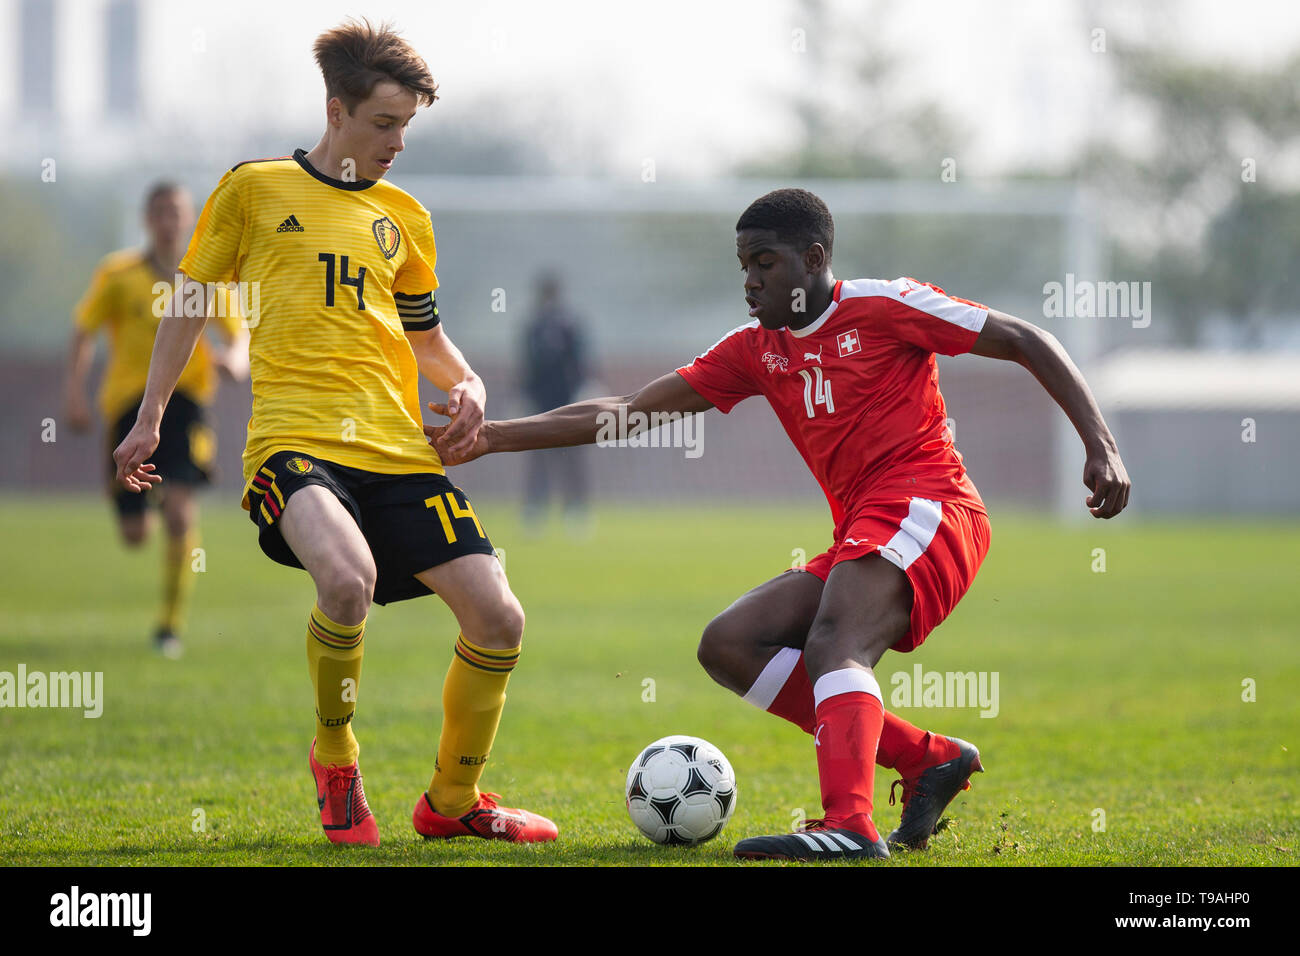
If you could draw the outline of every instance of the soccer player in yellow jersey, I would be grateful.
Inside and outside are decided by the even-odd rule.
[[[109,342],[108,362],[97,400],[112,450],[133,426],[145,386],[154,339],[163,310],[157,305],[169,299],[177,267],[194,224],[194,205],[188,192],[175,183],[158,182],[147,192],[144,213],[148,247],[114,252],[101,262],[87,291],[76,307],[65,399],[69,421],[75,431],[85,431],[92,422],[86,394],[89,369],[98,333],[106,331]],[[167,657],[179,657],[182,646],[178,636],[194,578],[190,570],[192,550],[198,545],[198,510],[194,490],[210,482],[216,439],[205,413],[215,394],[218,370],[239,378],[247,364],[239,313],[227,296],[214,308],[225,347],[215,348],[203,338],[178,379],[175,396],[160,424],[160,443],[154,460],[169,486],[152,495],[133,495],[111,481],[117,466],[109,459],[108,479],[122,537],[127,546],[140,547],[149,536],[148,499],[158,499],[167,536],[164,554],[163,603],[154,639],[156,648]]]
[[[555,824],[527,811],[504,808],[477,786],[496,734],[509,675],[518,658],[525,616],[467,496],[447,479],[440,459],[425,439],[416,385],[420,373],[446,393],[453,445],[471,447],[483,420],[485,387],[443,330],[434,300],[436,249],[428,210],[385,179],[418,106],[434,102],[437,88],[423,60],[392,30],[350,21],[318,38],[313,52],[325,78],[327,127],[318,145],[289,157],[238,164],[224,176],[208,200],[181,268],[189,296],[203,284],[239,282],[241,299],[261,303],[250,317],[253,406],[244,458],[244,506],[258,527],[260,547],[275,561],[307,570],[316,586],[316,602],[306,623],[307,657],[316,700],[315,738],[309,755],[323,827],[330,841],[379,845],[378,827],[364,799],[352,722],[357,696],[368,607],[436,592],[456,616],[460,631],[443,688],[443,724],[430,785],[416,800],[413,827],[427,839],[470,835],[521,842],[554,840]],[[132,491],[157,483],[150,463],[164,407],[203,321],[169,316],[161,323],[144,401],[135,427],[115,452],[119,480]]]

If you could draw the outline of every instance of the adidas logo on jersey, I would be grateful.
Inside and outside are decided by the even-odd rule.
[[[277,233],[292,232],[305,232],[304,227],[300,224],[295,215],[291,215],[278,226],[276,230]]]

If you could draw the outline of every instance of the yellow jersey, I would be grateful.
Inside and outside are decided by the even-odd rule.
[[[245,510],[249,508],[248,488],[259,465],[279,450],[297,450],[349,467],[385,474],[444,473],[443,464],[423,433],[416,358],[404,331],[429,329],[439,323],[434,297],[436,250],[429,212],[405,191],[384,181],[333,179],[313,169],[300,148],[293,156],[240,163],[225,174],[206,203],[180,270],[202,283],[239,283],[239,296],[247,308],[253,406],[243,458]]]
[[[145,390],[154,341],[163,310],[173,295],[174,276],[160,277],[143,250],[122,250],[106,256],[96,269],[89,287],[74,310],[76,328],[88,333],[104,328],[109,338],[108,362],[98,394],[99,410],[109,425],[137,405]],[[201,337],[175,388],[198,404],[209,405],[214,397],[217,379],[208,340]],[[237,334],[240,318],[237,301],[226,296],[211,308],[229,340]]]

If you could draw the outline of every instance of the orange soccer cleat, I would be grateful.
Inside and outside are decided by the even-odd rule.
[[[332,843],[353,843],[379,847],[380,841],[377,823],[366,802],[358,762],[345,766],[320,764],[314,756],[315,744],[313,740],[309,754],[309,763],[315,781],[317,801],[325,834]]]
[[[417,801],[413,815],[413,824],[416,831],[427,839],[438,839],[469,836],[523,843],[555,841],[559,830],[549,819],[525,810],[506,808],[498,806],[499,795],[491,793],[480,793],[478,802],[466,813],[458,818],[443,816],[435,811],[426,791]]]

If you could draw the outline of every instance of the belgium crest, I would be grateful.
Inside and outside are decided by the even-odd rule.
[[[389,217],[385,216],[376,220],[372,224],[372,231],[379,247],[386,259],[390,259],[397,253],[400,243],[400,233],[396,225]]]

